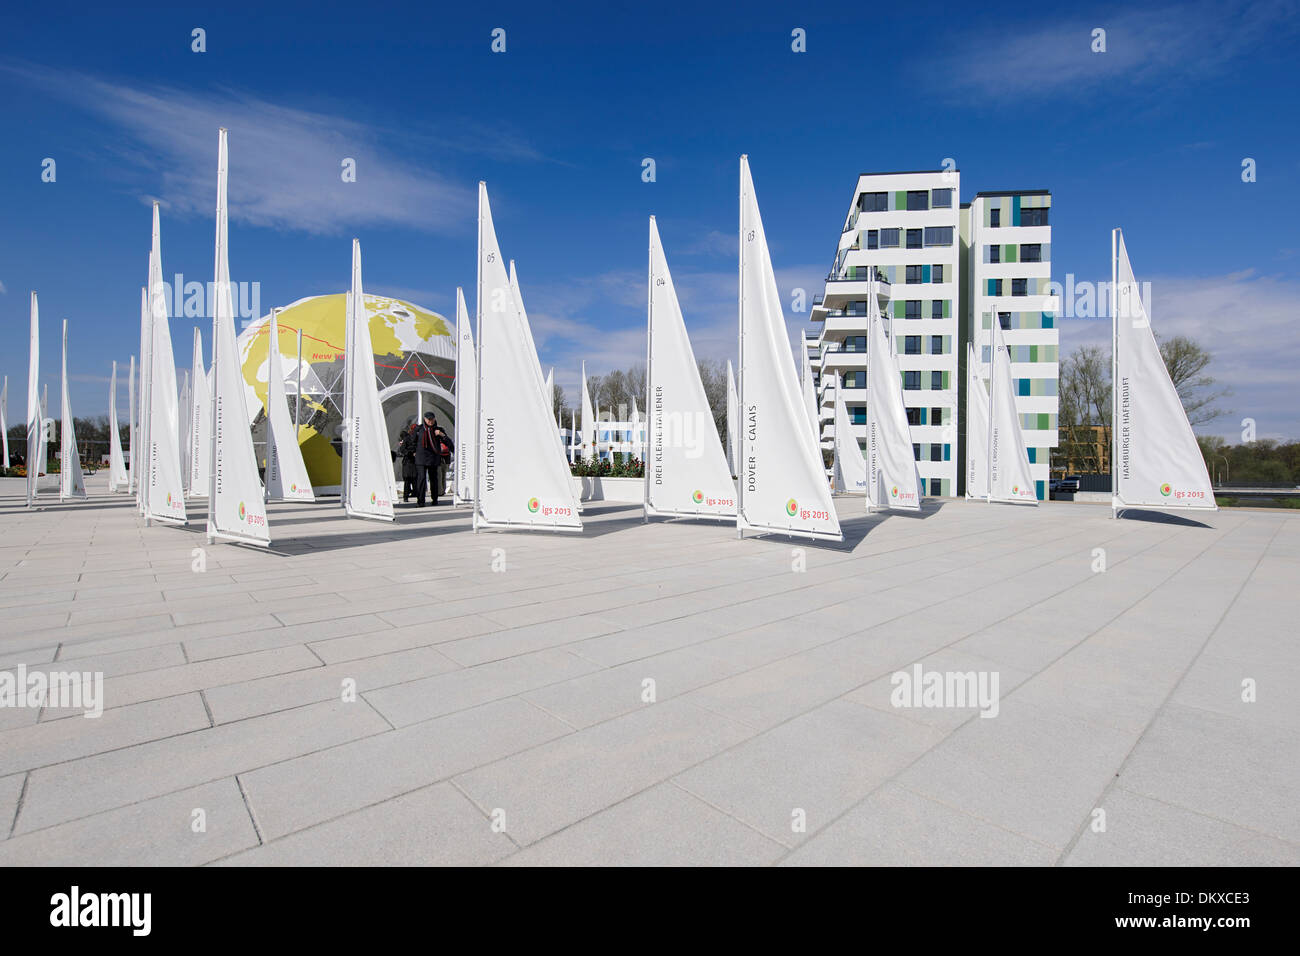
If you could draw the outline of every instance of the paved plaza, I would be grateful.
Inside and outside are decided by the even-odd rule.
[[[144,527],[127,496],[109,497],[102,472],[88,481],[91,500],[25,511],[22,480],[0,479],[0,668],[103,673],[104,714],[25,707],[0,708],[0,864],[1300,864],[1300,514],[1234,509],[1192,519],[1143,512],[1115,522],[1105,506],[1048,502],[1035,509],[931,499],[921,516],[865,516],[861,499],[837,498],[845,544],[735,537],[734,526],[683,521],[643,524],[639,506],[589,503],[582,535],[471,533],[468,509],[400,510],[395,525],[345,519],[336,502],[270,505],[272,551],[204,542],[202,502],[190,506],[191,528]],[[996,716],[972,706],[894,706],[892,673],[933,672],[996,675]]]

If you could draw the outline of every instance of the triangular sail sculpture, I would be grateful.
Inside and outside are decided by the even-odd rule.
[[[168,297],[162,276],[159,217],[159,203],[153,205],[152,241],[149,262],[149,325],[151,336],[149,347],[151,366],[149,377],[146,436],[149,465],[147,476],[146,519],[179,524],[187,523],[181,477],[178,422],[177,387],[168,313]]]
[[[139,377],[139,387],[136,398],[138,411],[137,420],[137,436],[141,453],[137,455],[139,470],[135,484],[137,511],[143,516],[146,512],[149,465],[148,440],[148,423],[149,419],[148,404],[149,376],[152,368],[150,354],[152,337],[150,324],[151,318],[148,289],[141,287],[141,343]]]
[[[190,448],[188,456],[189,475],[187,484],[189,497],[206,498],[208,494],[210,473],[212,412],[211,403],[211,383],[203,358],[201,332],[197,326],[194,331],[193,353],[191,377],[191,405],[185,410],[190,420],[188,435]]]
[[[189,434],[192,423],[191,409],[192,405],[191,383],[189,370],[184,370],[177,409],[178,425],[178,446],[180,453],[182,485],[182,493],[187,499],[191,494],[189,479],[191,473],[190,460],[191,446]]]
[[[544,392],[548,408],[554,407],[554,369],[552,366],[548,372],[545,383]],[[559,411],[557,410],[557,425]]]
[[[920,486],[901,387],[902,383],[896,357],[884,328],[873,289],[868,295],[868,394],[867,501],[868,509],[873,508],[920,511]]]
[[[63,324],[62,380],[60,443],[60,501],[70,498],[87,498],[83,472],[75,436],[74,418],[71,411],[67,372],[67,319]]]
[[[473,501],[474,491],[474,466],[477,457],[474,442],[476,420],[477,376],[473,333],[469,321],[462,288],[458,287],[456,295],[456,330],[457,338],[455,396],[455,427],[457,452],[454,464],[455,482],[453,490],[453,502],[457,505]]]
[[[1205,462],[1177,392],[1169,376],[1143,304],[1120,229],[1114,230],[1112,240],[1113,266],[1112,298],[1113,334],[1114,429],[1112,458],[1114,479],[1113,513],[1126,507],[1143,507],[1218,510]]]
[[[370,312],[364,301],[359,240],[354,238],[352,248],[352,268],[351,285],[346,312],[347,336],[344,377],[345,388],[344,463],[342,494],[344,508],[349,516],[393,521],[395,490],[392,463],[386,426],[379,398],[374,367],[374,354],[370,332]]]
[[[965,495],[968,499],[986,499],[988,495],[988,475],[987,454],[989,430],[989,399],[987,382],[980,374],[973,343],[968,343],[967,366],[967,397],[965,421],[966,435],[967,471]]]
[[[110,387],[109,417],[110,443],[109,488],[111,493],[126,491],[128,486],[128,477],[121,443],[119,422],[117,412],[117,363],[113,360]]]
[[[582,364],[581,379],[581,399],[580,446],[579,457],[583,459],[593,459],[597,457],[596,433],[596,419],[587,385],[587,378],[585,374],[585,360]]]
[[[649,226],[649,290],[647,372],[647,442],[644,507],[645,516],[734,518],[736,514],[735,488],[703,386],[655,221],[652,215]]]
[[[39,326],[37,293],[32,291],[30,301],[29,372],[27,422],[26,477],[27,505],[31,506],[36,494],[39,474],[44,471],[45,463],[42,458],[44,446],[44,425],[38,384],[39,368]]]
[[[264,498],[253,445],[234,325],[234,311],[228,257],[228,221],[227,198],[228,162],[227,130],[223,127],[219,132],[219,145],[214,270],[215,303],[212,342],[213,358],[207,532],[209,540],[220,538],[266,546],[270,541]]]
[[[835,393],[834,418],[834,455],[833,476],[835,490],[853,493],[865,493],[867,486],[867,464],[857,440],[852,431],[852,426],[845,402],[837,386]]]
[[[129,421],[127,461],[128,476],[127,489],[128,493],[134,494],[137,474],[136,455],[138,446],[137,425],[136,380],[136,367],[135,356],[132,354],[129,369],[128,389],[129,415]]]
[[[740,442],[739,405],[736,381],[730,359],[727,359],[727,395],[726,408],[727,448],[728,462],[733,478],[739,474],[739,452]]]
[[[740,293],[739,326],[741,439],[737,525],[738,537],[746,529],[842,540],[822,457],[808,418],[808,409],[800,390],[777,286],[746,155],[740,158]]]
[[[278,309],[271,309],[268,327],[267,461],[264,481],[268,499],[302,501],[314,501],[314,494],[301,453],[297,436],[289,411],[279,345]]]
[[[567,466],[559,455],[549,405],[542,400],[534,353],[528,346],[510,281],[498,247],[485,185],[479,182],[477,371],[479,378],[476,436],[478,458],[473,527],[581,531],[577,502]]]
[[[3,446],[3,457],[0,461],[0,469],[5,469],[9,467],[10,453],[7,433],[8,429],[7,420],[7,376],[5,376],[3,386],[0,390],[0,440]]]
[[[990,500],[1037,505],[1037,495],[1015,403],[1015,389],[1011,373],[1009,353],[1002,334],[1001,327],[994,314],[991,331],[994,344],[992,367],[991,422],[988,445]]]

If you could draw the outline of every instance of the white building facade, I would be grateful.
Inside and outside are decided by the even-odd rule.
[[[1051,195],[1046,189],[980,192],[961,211],[961,231],[966,287],[963,291],[962,342],[973,341],[981,376],[988,378],[991,324],[995,317],[1002,327],[1010,355],[1017,408],[1039,500],[1048,498],[1051,453],[1058,443],[1059,331],[1056,326],[1057,301],[1048,293],[1051,280]]]

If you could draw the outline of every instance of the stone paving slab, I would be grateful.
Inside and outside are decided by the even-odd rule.
[[[642,521],[636,507],[590,502],[585,536],[471,532],[467,509],[400,510],[394,526],[345,519],[335,503],[271,503],[272,550],[207,543],[197,528],[145,527],[126,498],[107,494],[102,474],[89,477],[89,501],[24,508],[22,481],[0,478],[0,670],[85,671],[103,675],[104,716],[48,707],[0,707],[0,864],[975,865],[1295,865],[1300,863],[1300,696],[1292,692],[1300,678],[1300,514],[1234,509],[1192,518],[1138,512],[1114,522],[1105,508],[1052,502],[1030,509],[931,499],[920,516],[864,515],[861,498],[836,498],[845,544],[752,536],[741,542],[724,522]],[[899,707],[893,691],[917,669],[942,680],[998,676],[997,716],[985,719],[971,702]]]

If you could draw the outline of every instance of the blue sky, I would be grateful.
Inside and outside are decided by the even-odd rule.
[[[963,202],[979,190],[1044,187],[1053,190],[1053,278],[1109,279],[1109,228],[1122,224],[1139,279],[1153,281],[1153,323],[1159,333],[1190,332],[1211,348],[1234,415],[1205,429],[1236,438],[1241,417],[1255,417],[1260,437],[1300,437],[1300,232],[1300,122],[1294,102],[1300,13],[1295,2],[1224,3],[1145,8],[1104,4],[1051,12],[1029,4],[886,9],[856,5],[748,5],[717,13],[705,5],[500,5],[462,12],[349,4],[332,13],[313,6],[225,4],[200,13],[163,6],[48,4],[7,7],[0,30],[0,87],[7,129],[0,150],[0,372],[10,377],[9,423],[25,417],[28,290],[41,294],[43,377],[57,396],[59,320],[72,322],[71,396],[78,415],[106,412],[109,360],[125,364],[138,346],[138,289],[145,281],[151,199],[162,200],[164,274],[211,280],[217,126],[230,127],[231,278],[260,284],[262,309],[347,286],[351,236],[362,238],[367,291],[399,295],[449,315],[456,285],[474,286],[475,183],[487,180],[503,254],[515,258],[542,360],[570,388],[585,357],[592,373],[644,361],[646,216],[656,214],[698,354],[725,359],[734,352],[737,155],[748,152],[781,289],[820,292],[858,172],[934,168],[951,156],[961,169]],[[1062,350],[1109,339],[1107,321],[1062,320]],[[194,319],[172,322],[177,357],[187,365]],[[340,181],[341,158],[357,159],[357,183]],[[807,30],[807,53],[791,52],[791,29]],[[1091,31],[1107,30],[1107,53],[1090,52]],[[1241,182],[1242,158],[1257,161],[1257,183]],[[207,53],[190,52],[193,28],[206,30]],[[43,158],[57,160],[57,182],[41,183]],[[489,50],[494,27],[506,29],[506,53]],[[657,182],[641,182],[643,158],[656,160]]]

